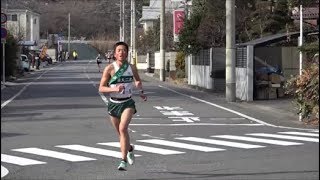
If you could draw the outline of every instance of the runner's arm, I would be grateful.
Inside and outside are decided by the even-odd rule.
[[[132,71],[133,71],[133,75],[135,80],[135,86],[140,90],[142,90],[142,83],[140,77],[138,73],[138,71],[136,67],[136,66],[131,65]]]
[[[120,92],[123,90],[123,85],[118,86],[114,87],[113,88],[109,87],[108,83],[111,77],[110,73],[113,67],[112,63],[111,65],[110,63],[104,70],[101,78],[99,88],[99,92],[103,93]]]

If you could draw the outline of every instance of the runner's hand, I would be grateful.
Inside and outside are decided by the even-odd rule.
[[[139,92],[140,96],[143,100],[143,101],[147,101],[147,97],[144,93],[143,90],[138,91],[140,92],[140,94]]]
[[[118,84],[120,85],[116,85],[116,87],[115,87],[117,92],[120,93],[122,93],[125,88],[123,84]]]

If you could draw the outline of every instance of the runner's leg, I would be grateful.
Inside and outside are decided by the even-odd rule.
[[[121,116],[121,120],[119,126],[120,140],[120,144],[122,156],[122,159],[126,160],[127,158],[127,153],[130,147],[130,139],[128,131],[128,127],[132,117],[134,113],[134,109],[130,108],[128,108],[124,110]]]
[[[112,118],[110,119],[113,126],[116,130],[117,133],[120,139],[120,134],[119,129],[120,119],[112,116],[109,116]]]

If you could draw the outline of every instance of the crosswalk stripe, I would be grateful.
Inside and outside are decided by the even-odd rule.
[[[152,153],[164,155],[178,154],[182,154],[186,152],[184,152],[171,150],[159,148],[150,147],[146,146],[138,145],[134,145],[135,149],[135,150],[147,152]],[[120,144],[117,142],[110,142],[106,143],[97,143],[97,144],[110,146],[115,147],[120,147]]]
[[[26,158],[19,157],[5,154],[1,154],[1,162],[2,162],[18,165],[22,166],[33,165],[42,164],[46,164],[46,162],[39,161]]]
[[[310,136],[315,137],[319,137],[319,134],[310,133],[298,132],[277,132],[283,134],[295,135]]]
[[[220,151],[224,151],[226,149],[215,148],[203,146],[195,145],[184,143],[169,141],[157,139],[149,139],[147,140],[138,140],[136,141],[147,143],[162,145],[167,146],[176,147],[185,149],[201,151],[206,152]]]
[[[248,149],[255,148],[262,148],[266,146],[255,145],[242,143],[241,143],[226,141],[219,140],[209,139],[194,137],[180,137],[178,138],[174,138],[177,139],[191,141],[204,143],[220,145],[233,147],[240,148]]]
[[[304,143],[291,142],[287,141],[275,140],[259,138],[249,137],[242,136],[226,135],[218,135],[216,136],[210,136],[213,137],[223,138],[227,139],[240,140],[254,142],[264,143],[278,145],[285,146],[296,145],[300,145]]]
[[[50,157],[64,160],[73,162],[84,161],[97,160],[95,159],[82,156],[74,155],[66,153],[63,153],[55,151],[48,150],[37,148],[22,148],[20,149],[12,149],[12,151],[16,151],[21,152],[33,154],[37,155],[42,156]]]
[[[310,132],[314,132],[319,133],[319,130],[310,130]]]
[[[107,156],[119,158],[122,158],[122,156],[120,152],[116,151],[109,150],[98,148],[91,147],[87,146],[79,145],[59,145],[55,147],[57,147],[72,150],[85,152],[90,153],[102,155]],[[140,155],[135,155],[135,157],[142,156]]]
[[[252,133],[250,134],[245,134],[248,135],[259,136],[268,137],[277,138],[284,139],[299,140],[304,141],[315,142],[319,142],[319,139],[306,137],[293,136],[283,135],[274,134],[260,133]]]

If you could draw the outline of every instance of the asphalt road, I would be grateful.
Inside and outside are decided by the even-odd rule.
[[[143,102],[138,96],[134,97],[138,112],[134,117],[130,125],[131,142],[136,145],[136,163],[123,172],[117,170],[120,155],[118,145],[118,138],[108,119],[106,112],[107,95],[99,94],[97,88],[101,76],[94,60],[80,60],[56,64],[19,79],[15,84],[2,90],[1,97],[1,153],[2,179],[41,180],[84,180],[107,179],[214,179],[249,179],[253,180],[264,179],[319,179],[319,129],[293,128],[276,125],[269,121],[270,117],[253,110],[249,113],[241,110],[238,106],[226,103],[223,98],[213,94],[180,87],[167,85],[142,74],[144,88],[148,98],[148,102]]]

